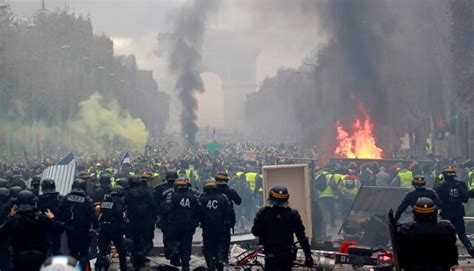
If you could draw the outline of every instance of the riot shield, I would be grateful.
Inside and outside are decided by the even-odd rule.
[[[397,227],[396,223],[394,219],[393,211],[391,208],[388,213],[388,221],[387,221],[389,226],[390,236],[393,250],[394,260],[394,266],[397,271],[401,270],[398,259],[398,242],[397,233],[398,235]]]

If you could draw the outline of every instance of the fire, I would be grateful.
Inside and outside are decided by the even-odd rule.
[[[342,126],[340,122],[337,122],[337,134],[338,146],[335,151],[335,154],[349,158],[358,158],[381,159],[383,155],[383,150],[376,145],[376,141],[373,132],[374,125],[367,111],[363,105],[359,103],[359,110],[363,116],[362,118],[357,117],[352,124],[352,134],[349,134]]]

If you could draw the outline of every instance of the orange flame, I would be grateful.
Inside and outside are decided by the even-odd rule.
[[[361,111],[363,115],[363,119],[357,117],[352,124],[352,135],[345,131],[340,122],[337,122],[337,134],[338,146],[335,151],[335,154],[348,158],[358,158],[381,159],[383,155],[383,150],[376,145],[376,141],[373,132],[374,125],[367,111],[363,105],[359,103],[359,111]]]

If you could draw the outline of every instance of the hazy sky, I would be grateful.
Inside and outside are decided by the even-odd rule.
[[[247,39],[260,49],[260,53],[257,65],[257,77],[260,82],[267,76],[274,75],[279,67],[298,67],[302,58],[314,48],[324,42],[325,38],[318,32],[319,28],[315,19],[313,26],[305,24],[305,29],[298,29],[291,23],[299,16],[302,11],[290,5],[290,9],[285,8],[287,18],[281,14],[278,5],[266,8],[264,17],[259,14],[262,5],[253,5],[257,2],[264,3],[266,1],[250,0],[224,0],[218,13],[211,20],[212,27],[220,30],[237,31],[245,34]],[[187,1],[183,0],[45,0],[47,9],[53,10],[67,6],[77,13],[90,14],[95,33],[105,33],[116,41],[115,48],[117,53],[136,53],[140,67],[154,70],[158,73],[163,66],[152,62],[159,62],[153,55],[153,51],[158,45],[156,39],[158,33],[170,31],[173,11]],[[9,0],[13,12],[20,14],[30,14],[41,8],[41,0]],[[283,0],[284,4],[293,2]],[[160,75],[156,74],[157,79],[160,79]],[[275,4],[279,0],[274,0]]]
[[[243,40],[259,50],[257,62],[257,86],[267,77],[275,75],[278,69],[284,67],[298,67],[302,63],[302,59],[318,47],[325,43],[326,37],[321,33],[316,11],[305,9],[305,5],[312,4],[314,0],[223,0],[217,13],[212,15],[209,21],[210,29],[235,33]],[[167,72],[168,64],[166,59],[157,57],[154,52],[158,47],[157,37],[158,33],[171,32],[173,19],[173,15],[177,9],[188,1],[184,0],[45,0],[47,9],[51,10],[62,9],[66,6],[77,14],[90,15],[95,33],[100,34],[105,33],[114,40],[114,49],[117,54],[135,54],[140,68],[152,70],[161,90],[172,93],[174,84],[169,78]],[[41,6],[41,0],[9,0],[13,12],[22,15],[28,15],[38,10]],[[204,84],[209,87],[221,87],[222,83],[214,76],[209,74],[204,78]],[[200,117],[202,126],[206,123],[222,123],[220,119],[210,120]],[[204,95],[200,100],[219,99],[210,95],[216,91],[211,89],[208,94]],[[201,111],[200,116],[209,115]]]

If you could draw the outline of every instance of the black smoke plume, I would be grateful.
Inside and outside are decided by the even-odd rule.
[[[206,28],[208,15],[217,8],[219,0],[194,0],[187,3],[179,10],[174,23],[174,31],[171,36],[171,44],[172,48],[169,65],[170,71],[177,76],[176,88],[178,92],[178,96],[183,106],[180,118],[182,134],[190,146],[195,144],[198,127],[196,123],[197,117],[196,112],[198,105],[194,93],[204,91],[203,83],[200,76],[201,54],[203,40]]]

